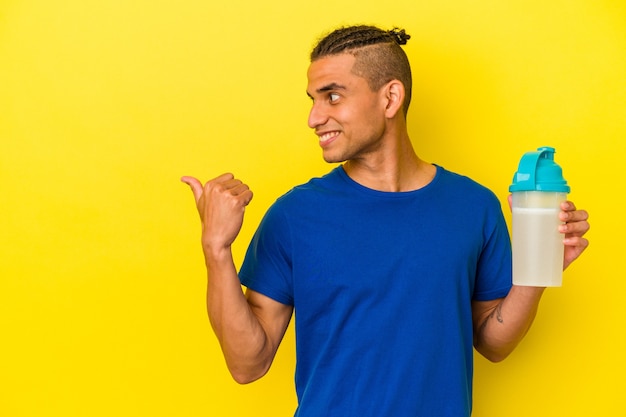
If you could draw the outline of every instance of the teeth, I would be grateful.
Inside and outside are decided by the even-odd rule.
[[[324,134],[319,137],[320,141],[325,141],[337,135],[337,132],[329,132]]]

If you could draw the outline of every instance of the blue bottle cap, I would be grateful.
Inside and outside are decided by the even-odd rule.
[[[563,177],[561,167],[554,162],[554,157],[555,149],[551,147],[540,147],[537,151],[525,153],[521,159],[519,164],[518,169],[513,178],[513,182],[509,188],[509,192],[524,191],[533,191],[562,192],[569,193],[570,189],[566,181]]]

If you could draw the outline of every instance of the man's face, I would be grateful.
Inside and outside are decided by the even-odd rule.
[[[307,92],[313,102],[309,117],[308,124],[318,136],[324,159],[328,162],[342,162],[348,160],[363,158],[379,149],[385,128],[385,102],[382,90],[375,92],[370,89],[366,79],[351,73],[356,58],[348,53],[321,58],[315,61],[309,66]]]

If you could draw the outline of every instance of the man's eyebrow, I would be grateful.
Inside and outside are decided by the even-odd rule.
[[[347,88],[346,87],[335,82],[334,82],[320,88],[316,90],[318,93],[335,90],[344,90]]]
[[[346,87],[342,85],[335,82],[331,83],[321,87],[316,90],[316,93],[320,93],[337,90],[346,90]],[[311,94],[307,91],[307,95],[311,98],[312,98]]]

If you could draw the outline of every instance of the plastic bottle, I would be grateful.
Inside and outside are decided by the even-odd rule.
[[[557,230],[560,224],[559,215],[561,202],[566,201],[570,188],[563,177],[561,167],[554,162],[555,149],[550,147],[540,147],[537,151],[525,153],[521,159],[509,190],[512,194],[512,240],[513,262],[513,284],[524,286],[551,287],[562,285],[563,258],[563,235]]]

